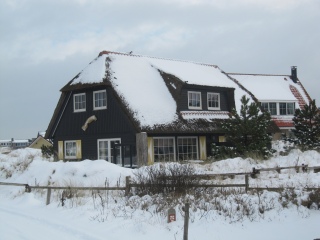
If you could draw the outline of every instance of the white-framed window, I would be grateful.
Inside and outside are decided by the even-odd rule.
[[[272,115],[294,115],[295,111],[295,102],[261,102],[261,108],[267,111]]]
[[[177,138],[178,144],[177,143],[178,151],[178,158],[180,161],[185,160],[197,160],[198,158],[198,138],[196,137],[179,137]]]
[[[64,145],[65,154],[64,152],[65,159],[76,159],[77,151],[77,146],[76,141],[66,141],[64,142],[65,146]]]
[[[209,110],[220,110],[220,94],[218,93],[207,93],[207,105]]]
[[[175,141],[174,137],[155,137],[153,138],[154,156],[154,162],[170,162],[175,161]]]
[[[119,138],[113,138],[109,139],[99,139],[97,140],[98,154],[98,159],[102,159],[107,161],[113,163],[121,164],[121,147],[116,147],[115,149],[115,144],[121,144],[121,139]],[[116,156],[116,160],[115,158]]]
[[[261,105],[262,109],[264,109],[264,110],[269,112],[272,115],[277,115],[277,104],[274,102],[262,102]]]
[[[188,108],[191,109],[202,109],[201,96],[201,92],[198,92],[188,91]]]
[[[95,110],[106,109],[107,107],[106,90],[101,90],[97,91],[94,91],[93,94],[93,109]]]
[[[295,104],[293,103],[280,102],[279,105],[279,111],[280,115],[294,115],[295,109]]]
[[[86,95],[85,93],[81,93],[79,94],[75,94],[73,95],[74,105],[74,112],[81,112],[86,111]]]

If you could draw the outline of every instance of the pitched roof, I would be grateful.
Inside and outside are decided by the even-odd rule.
[[[176,121],[180,116],[186,119],[190,119],[191,114],[183,114],[178,116],[176,102],[169,90],[163,78],[162,73],[170,74],[175,77],[182,83],[192,84],[206,86],[222,87],[235,89],[235,98],[240,99],[244,94],[250,98],[248,93],[232,80],[216,65],[152,57],[114,52],[104,51],[73,79],[65,86],[60,91],[66,91],[89,86],[102,85],[111,85],[116,92],[127,104],[134,116],[142,126],[151,126],[159,124],[169,124]],[[193,115],[193,118],[204,119],[209,119],[207,114]],[[215,118],[225,118],[225,114],[211,114],[210,117]],[[240,103],[236,102],[236,108],[240,110]],[[173,88],[177,87],[172,85]]]
[[[255,97],[260,101],[294,101],[299,102],[299,106],[304,103],[307,103],[311,100],[310,97],[305,90],[300,81],[295,82],[292,80],[290,75],[278,75],[256,74],[246,74],[232,73],[228,73],[228,75],[235,79],[247,89],[254,94]]]
[[[304,105],[309,103],[312,100],[299,80],[298,78],[297,81],[293,81],[291,75],[279,75],[257,74],[248,74],[232,73],[228,73],[229,76],[233,78],[237,81],[252,93],[254,98],[258,99],[258,101],[273,102],[297,102],[296,107],[302,109]],[[280,115],[282,116],[272,116],[272,118],[275,122],[279,128],[293,127],[292,116]]]

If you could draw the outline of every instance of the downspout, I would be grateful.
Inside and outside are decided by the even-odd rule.
[[[67,105],[71,96],[73,91],[71,91],[66,102],[64,107],[59,117],[59,119],[57,123],[51,136],[53,137],[58,126],[61,120],[62,116],[63,115]]]

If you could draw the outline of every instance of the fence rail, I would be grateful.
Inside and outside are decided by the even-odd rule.
[[[259,169],[253,168],[252,172],[232,173],[206,174],[200,174],[188,176],[183,176],[184,177],[200,179],[205,179],[205,180],[214,178],[218,176],[230,177],[238,175],[245,175],[245,184],[190,184],[189,187],[192,188],[224,188],[241,187],[245,188],[246,192],[250,190],[261,190],[278,191],[283,189],[283,187],[279,188],[271,187],[249,187],[249,175],[253,178],[258,174],[263,171],[279,171],[286,169],[296,169],[297,173],[300,169],[304,173],[312,169],[315,173],[320,171],[320,166],[309,167],[303,164],[301,166],[297,166],[281,167]],[[121,187],[118,186],[114,187],[87,187],[49,186],[31,186],[27,184],[17,183],[0,182],[0,185],[13,186],[21,186],[25,187],[25,192],[31,192],[31,189],[47,189],[47,200],[46,205],[50,204],[51,190],[95,190],[108,191],[113,190],[125,191],[125,196],[129,195],[131,191],[131,188],[144,187],[153,187],[153,184],[142,184],[132,183],[130,180],[130,176],[127,176],[126,179],[125,186]],[[165,178],[169,180],[181,177],[181,176],[169,176]],[[320,188],[318,187],[314,188],[304,187],[307,191],[315,190]],[[174,187],[176,185],[168,183],[163,185],[163,187],[167,186]],[[288,189],[294,189],[294,187],[285,187]]]

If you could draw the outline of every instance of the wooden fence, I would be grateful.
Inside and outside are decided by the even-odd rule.
[[[249,176],[254,178],[263,171],[276,171],[280,173],[281,170],[290,169],[294,169],[298,172],[300,171],[305,173],[312,170],[315,172],[320,172],[320,166],[309,167],[303,164],[300,166],[280,167],[259,169],[253,168],[251,172],[233,173],[206,174],[200,174],[188,176],[186,177],[190,178],[194,178],[198,179],[207,180],[212,179],[218,177],[229,177],[233,178],[234,176],[241,175],[245,175],[245,182],[242,184],[199,184],[189,185],[189,187],[196,188],[230,188],[241,187],[245,188],[246,192],[250,190],[261,190],[278,191],[284,188],[264,187],[265,188],[256,187],[249,187]],[[15,186],[25,187],[25,192],[31,192],[31,189],[47,189],[47,194],[46,205],[50,204],[51,192],[53,190],[91,190],[108,191],[113,190],[125,191],[125,196],[128,196],[130,193],[132,188],[143,187],[151,187],[154,185],[148,184],[143,184],[131,183],[130,176],[126,176],[125,187],[71,187],[63,186],[65,187],[57,186],[31,186],[27,184],[15,183],[0,182],[0,185]],[[314,188],[303,187],[308,191],[318,189],[320,187]],[[168,176],[167,179],[172,179],[182,177],[180,176]],[[168,186],[174,187],[176,185],[170,184],[165,184],[163,187]],[[294,187],[286,187],[289,189],[294,189]]]

